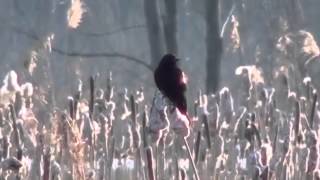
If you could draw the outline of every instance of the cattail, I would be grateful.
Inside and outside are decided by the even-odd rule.
[[[75,116],[74,109],[75,111],[74,103],[74,99],[73,98],[69,96],[68,98],[69,106],[69,114],[71,119],[74,120],[75,120],[74,114]]]
[[[312,104],[311,111],[309,119],[309,125],[312,130],[313,126],[313,123],[315,112],[317,100],[317,93],[314,89],[313,94],[313,99]]]
[[[297,143],[300,127],[300,113],[301,115],[300,105],[298,101],[296,99],[295,104],[295,124],[294,128],[295,136],[295,140]]]
[[[194,103],[194,118],[198,118],[198,110],[199,104],[199,100],[196,100]]]
[[[109,141],[110,143],[109,147],[111,148],[109,150],[108,153],[107,166],[105,167],[112,167],[115,154],[115,138],[113,137],[111,137]],[[106,168],[107,171],[106,172],[108,179],[111,179],[111,172],[112,172],[111,168]]]
[[[3,111],[4,110],[0,109],[0,127],[1,129],[4,125],[4,120]]]
[[[197,137],[194,147],[195,149],[194,150],[195,154],[194,152],[195,158],[195,160],[194,160],[196,164],[198,163],[200,151],[201,141],[201,131],[198,131],[197,136]]]
[[[190,148],[185,137],[183,137],[183,141],[185,146],[186,146],[189,160],[191,162],[192,168],[194,172],[195,178],[196,180],[200,180],[199,177],[197,169],[194,161],[193,160],[191,153]]]
[[[317,136],[315,131],[311,130],[306,135],[306,141],[307,147],[309,150],[309,152],[307,158],[307,172],[308,174],[312,174],[317,168],[319,161],[319,150],[317,142]]]
[[[23,103],[23,101],[22,96],[20,91],[17,91],[15,95],[14,108],[16,113],[19,114],[20,111],[22,107]]]
[[[9,157],[9,148],[11,145],[9,141],[9,136],[4,136],[2,140],[2,145],[3,151],[1,157],[4,159]]]
[[[205,134],[206,139],[208,148],[211,149],[211,140],[209,126],[208,119],[206,114],[203,114],[203,122],[204,126]]]
[[[93,180],[95,177],[95,172],[93,170],[89,170],[86,175],[85,179],[88,180]]]
[[[230,124],[234,115],[234,109],[233,98],[229,89],[230,88],[225,87],[224,88],[223,87],[219,93],[219,100],[220,100],[219,104],[221,115],[221,119],[222,121],[226,121],[226,123]]]
[[[16,113],[13,105],[11,104],[9,105],[11,117],[13,124],[12,122],[13,126],[14,137],[16,148],[18,149],[18,153],[17,156],[19,160],[19,149],[21,149],[20,144],[20,138],[19,133],[17,128],[16,119]]]
[[[186,170],[183,168],[180,169],[181,180],[186,180],[187,176]]]
[[[153,105],[151,108],[150,112],[149,125],[149,129],[152,134],[152,142],[155,142],[157,145],[162,137],[163,132],[167,130],[169,127],[169,123],[170,125],[169,119],[167,115],[167,102],[166,102],[164,97],[161,92],[157,91],[154,98]]]
[[[276,125],[275,130],[275,135],[273,141],[272,147],[273,153],[274,155],[276,152],[276,151],[277,145],[276,147],[278,138],[278,133],[279,129],[278,131],[278,125]]]
[[[143,113],[142,118],[142,130],[143,140],[143,144],[145,148],[148,146],[147,138],[146,127],[147,122],[147,118],[146,109]]]
[[[150,146],[146,148],[147,165],[148,167],[148,176],[150,180],[155,180],[154,167],[154,163],[152,150]]]
[[[113,92],[112,79],[112,72],[110,72],[108,77],[107,80],[107,87],[105,95],[105,100],[106,98],[107,102],[109,102],[113,96]]]
[[[12,70],[11,71],[7,73],[3,81],[4,85],[3,87],[8,91],[13,92],[19,91],[20,89],[20,87],[18,83],[18,76],[16,72]]]
[[[89,110],[89,116],[91,120],[93,116],[94,105],[95,95],[95,85],[94,78],[92,75],[90,78],[90,95]]]
[[[50,169],[51,155],[50,148],[47,148],[44,153],[43,156],[43,180],[49,180],[50,176],[50,172],[51,174]]]
[[[105,161],[102,157],[99,161],[99,169],[98,176],[97,180],[101,180],[106,179],[104,172],[105,166]],[[112,169],[112,165],[111,167],[108,168]]]
[[[131,117],[133,124],[134,128],[136,125],[136,111],[135,100],[133,95],[131,95],[130,98],[131,113]]]
[[[303,83],[306,87],[306,97],[309,103],[311,96],[311,88],[312,90],[311,83],[311,77],[306,77],[303,79]]]
[[[51,164],[50,169],[51,174],[50,179],[51,180],[60,180],[61,178],[61,168],[57,161],[53,160],[52,160],[50,164]]]

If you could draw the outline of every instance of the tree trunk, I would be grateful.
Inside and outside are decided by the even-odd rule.
[[[207,35],[206,37],[207,53],[206,68],[207,72],[206,83],[206,87],[207,93],[213,93],[217,91],[219,86],[220,63],[221,59],[222,51],[222,38],[220,37],[219,24],[219,0],[206,0],[206,31]]]
[[[159,61],[160,61],[162,54],[163,48],[161,32],[159,18],[159,14],[158,9],[157,0],[144,0],[144,7],[146,22],[149,42],[151,54],[151,65],[153,68],[157,67]]]
[[[168,53],[177,54],[177,49],[178,51],[177,44],[176,34],[177,32],[177,1],[175,0],[164,0],[165,7],[166,11],[166,15],[163,21],[164,23],[164,36],[166,43],[166,49]]]
[[[293,31],[297,31],[303,28],[304,26],[304,18],[302,6],[300,0],[287,0],[286,8],[287,7],[286,13],[289,26],[290,30]]]

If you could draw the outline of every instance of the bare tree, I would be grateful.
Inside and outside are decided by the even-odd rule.
[[[220,64],[222,52],[222,38],[220,37],[219,28],[219,0],[207,0],[205,5],[206,7],[206,26],[207,24],[206,31],[207,35],[206,37],[207,53],[206,70],[207,68],[206,86],[207,92],[210,93],[217,91],[219,86],[219,82]]]
[[[166,14],[163,23],[164,21],[164,36],[166,44],[166,48],[169,53],[177,54],[178,48],[176,36],[177,30],[177,1],[175,0],[164,0],[164,2],[166,10]]]
[[[162,55],[163,48],[161,30],[160,26],[159,17],[158,5],[156,0],[144,0],[144,7],[146,22],[149,42],[151,55],[151,65],[154,69],[158,64],[158,62],[159,62]]]

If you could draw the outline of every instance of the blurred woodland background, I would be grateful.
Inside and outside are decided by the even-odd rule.
[[[11,69],[19,71],[19,77],[43,86],[43,88],[52,90],[56,96],[66,96],[76,78],[85,79],[90,75],[98,74],[104,78],[112,71],[115,82],[118,86],[136,89],[143,85],[150,98],[154,88],[152,70],[165,52],[175,53],[182,60],[181,65],[189,77],[189,96],[195,96],[199,89],[210,92],[215,92],[219,88],[233,83],[235,66],[249,64],[256,64],[261,68],[271,77],[271,69],[277,66],[276,61],[278,57],[276,45],[279,38],[285,34],[299,30],[305,30],[311,33],[317,41],[319,37],[320,26],[317,20],[319,3],[317,0],[264,0],[260,1],[248,0],[235,1],[229,0],[219,1],[193,0],[170,1],[116,0],[99,1],[65,0],[52,0],[48,1],[32,0],[28,1],[16,0],[11,1],[3,0],[0,5],[1,10],[0,19],[1,23],[0,34],[1,41],[0,48],[1,57],[0,74],[2,76]],[[37,66],[32,68],[32,75],[29,71],[32,63]]]
[[[199,179],[320,179],[319,147],[320,127],[320,114],[318,102],[320,83],[320,51],[317,43],[320,37],[319,10],[320,0],[120,0],[0,0],[0,78],[4,80],[0,84],[0,179],[41,179],[45,180],[68,179]],[[189,80],[187,94],[189,111],[194,123],[188,124],[172,111],[167,111],[167,104],[156,90],[153,77],[153,71],[165,53],[176,54]]]

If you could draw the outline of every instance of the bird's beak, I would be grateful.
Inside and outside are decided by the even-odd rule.
[[[179,62],[181,60],[177,58],[176,57],[176,62]]]

